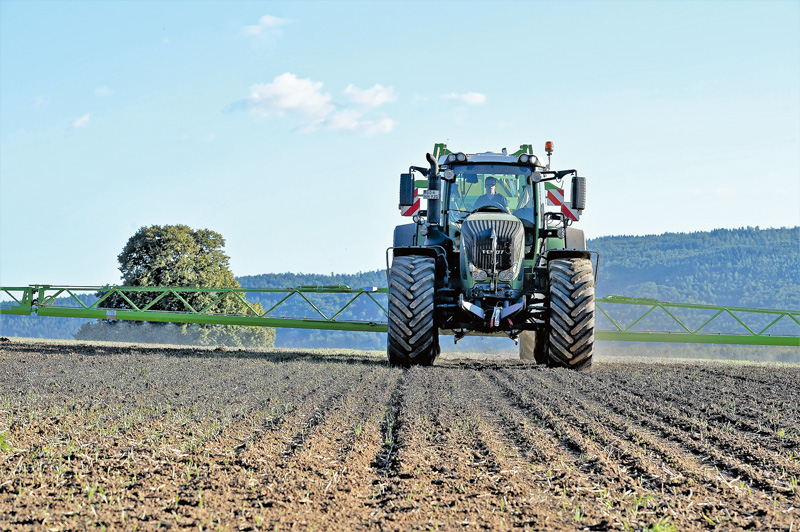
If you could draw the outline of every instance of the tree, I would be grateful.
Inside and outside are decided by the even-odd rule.
[[[140,228],[128,241],[118,257],[124,287],[161,286],[231,288],[241,287],[229,267],[229,258],[223,251],[225,240],[220,234],[206,229],[194,230],[184,225],[153,226]],[[167,327],[163,324],[144,324],[132,322],[110,324],[102,321],[83,325],[76,335],[75,339],[98,340],[143,340],[166,343],[186,343],[202,345],[221,345],[245,347],[274,347],[275,332],[273,328],[191,324]],[[249,312],[246,305],[236,298],[228,296],[215,303],[208,311],[223,314],[245,314]],[[188,310],[185,303],[175,296],[168,295],[151,306],[151,310],[184,312]],[[204,309],[218,296],[213,293],[192,293],[181,296],[193,309]],[[149,293],[132,293],[127,295],[133,304],[140,308],[149,304],[157,295]],[[102,303],[107,308],[132,309],[131,305],[121,297],[114,295]],[[257,312],[264,312],[260,304],[250,304]]]

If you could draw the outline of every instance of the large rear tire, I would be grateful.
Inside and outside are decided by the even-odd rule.
[[[389,313],[387,351],[390,364],[397,366],[409,367],[415,365],[432,365],[440,351],[439,347],[438,330],[434,324],[435,262],[433,258],[418,256],[403,256],[394,258],[389,276],[389,294],[388,309]]]
[[[546,349],[547,345],[547,335],[542,331],[522,331],[519,336],[519,354],[521,360],[533,361],[537,364],[547,364],[547,359]]]
[[[569,258],[549,261],[550,301],[549,328],[547,351],[548,365],[556,367],[565,367],[582,371],[590,370],[592,363],[595,333],[595,287],[592,263],[589,259]]]

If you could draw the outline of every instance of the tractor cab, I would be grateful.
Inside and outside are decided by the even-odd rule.
[[[474,164],[453,165],[450,169],[445,171],[445,181],[444,190],[446,201],[444,207],[444,223],[448,229],[448,235],[458,247],[463,224],[470,216],[480,213],[490,213],[509,214],[519,219],[526,229],[534,230],[536,225],[536,214],[534,186],[530,183],[533,172],[532,168],[500,164],[482,163]],[[446,178],[451,172],[453,177]]]

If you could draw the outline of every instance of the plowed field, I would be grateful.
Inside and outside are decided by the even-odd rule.
[[[463,529],[598,530],[797,530],[800,525],[800,367],[755,364],[598,362],[589,374],[541,368],[514,361],[448,359],[431,368],[395,369],[370,353],[205,351],[189,349],[10,341],[0,345],[0,529],[153,529],[446,530]]]

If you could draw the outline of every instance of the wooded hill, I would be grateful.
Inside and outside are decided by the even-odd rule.
[[[614,236],[592,239],[587,242],[587,247],[600,253],[598,296],[611,294],[653,298],[663,301],[781,309],[800,309],[800,228],[761,229],[757,228],[720,229],[709,232],[683,233],[669,233],[647,236]]]
[[[601,297],[609,294],[654,298],[662,301],[699,303],[779,309],[800,309],[800,228],[759,229],[761,228],[721,229],[708,232],[682,233],[642,236],[611,236],[588,240],[588,247],[599,252],[600,259],[597,295]],[[351,274],[331,274],[271,273],[237,278],[243,287],[277,288],[310,285],[345,285],[355,288],[386,285],[385,269]],[[386,335],[375,333],[354,333],[331,331],[277,329],[277,347],[342,347],[366,349],[384,349]],[[3,315],[0,319],[0,335],[51,338],[71,338],[85,320],[62,318],[34,318]],[[376,319],[375,306],[366,302],[353,305],[342,315],[342,319]],[[309,307],[301,301],[293,301],[282,311],[294,316],[310,316]],[[323,311],[340,303],[342,297],[326,296],[317,299]],[[459,348],[478,349],[487,344],[476,338],[467,338],[458,344]],[[251,296],[247,299],[260,303],[268,310],[276,300],[272,295]],[[452,341],[443,337],[442,348],[452,348]],[[514,344],[505,339],[511,349]]]

